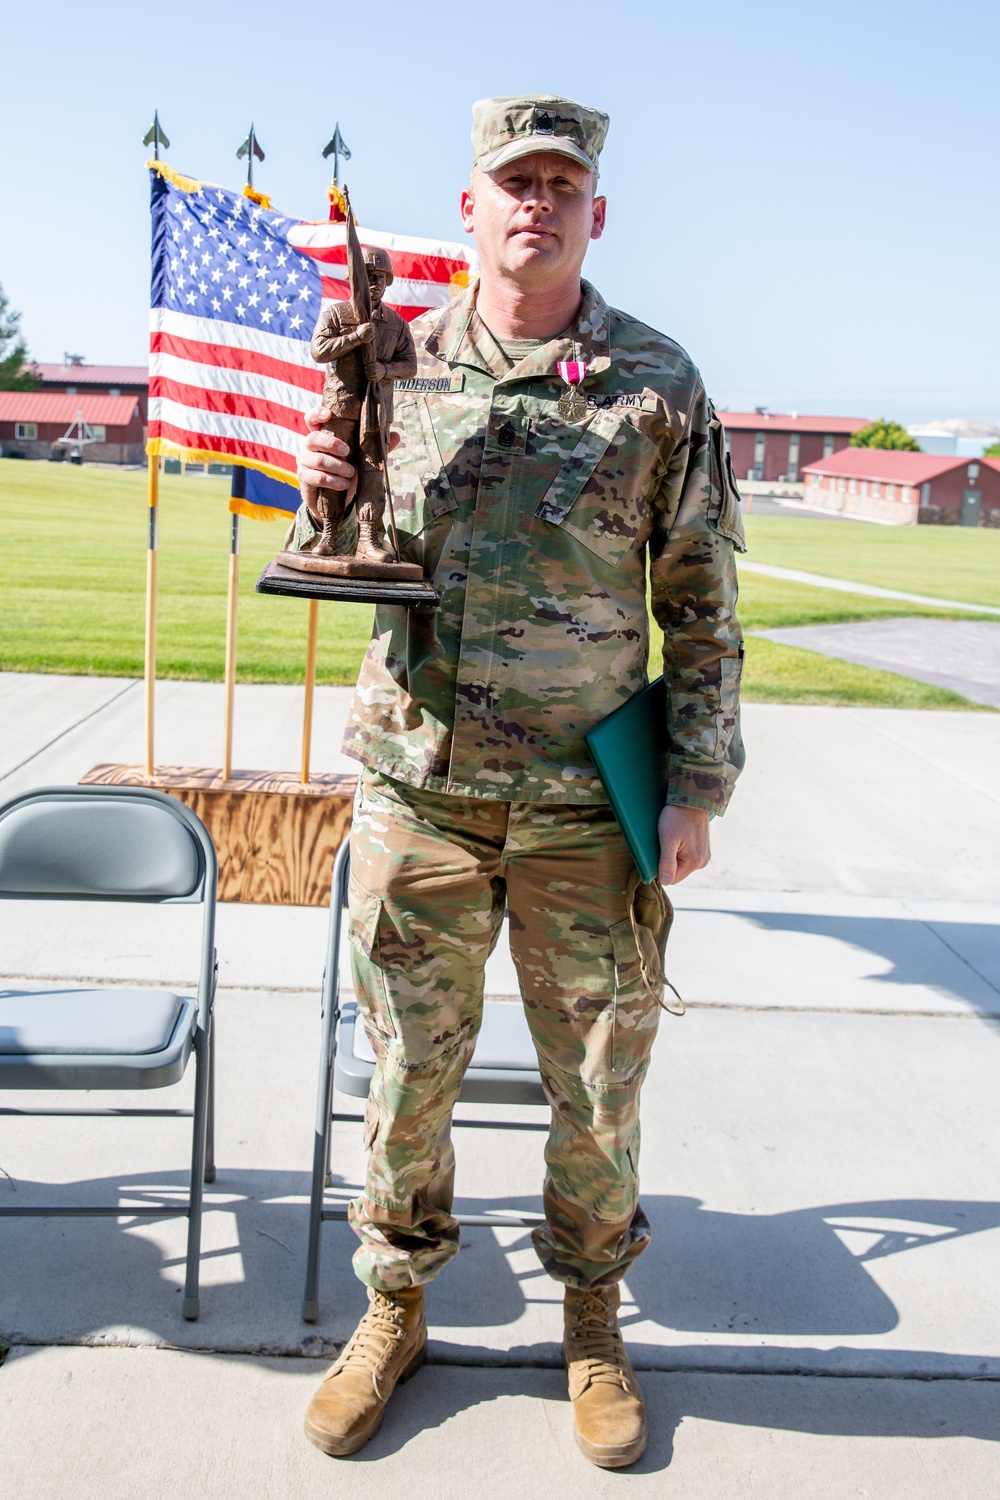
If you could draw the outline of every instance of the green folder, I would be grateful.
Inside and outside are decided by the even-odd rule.
[[[585,740],[642,879],[646,884],[657,879],[659,861],[658,818],[666,802],[669,737],[667,731],[667,695],[662,675],[586,733]]]

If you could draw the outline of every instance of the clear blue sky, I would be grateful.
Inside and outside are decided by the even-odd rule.
[[[608,299],[682,341],[697,361],[718,404],[921,418],[961,415],[1000,418],[999,316],[997,295],[1000,9],[995,0],[839,0],[684,3],[463,4],[299,5],[223,0],[71,4],[19,0],[5,16],[3,44],[0,282],[17,308],[34,357],[50,361],[74,350],[96,363],[145,362],[148,270],[147,185],[141,139],[156,106],[172,143],[167,159],[188,174],[235,186],[243,179],[234,153],[253,118],[268,157],[256,179],[284,212],[324,218],[328,167],[319,154],[338,118],[354,157],[345,173],[362,223],[398,232],[461,239],[456,200],[469,166],[469,105],[477,96],[553,90],[601,106],[612,115],[601,186],[609,197],[609,228],[588,259],[587,272]]]

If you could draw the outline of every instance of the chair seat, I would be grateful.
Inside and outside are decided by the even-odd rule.
[[[522,1004],[504,1001],[489,1001],[484,1004],[483,1018],[471,1065],[472,1068],[537,1071],[537,1058]],[[375,1056],[364,1024],[353,1027],[353,1055],[374,1065]]]
[[[189,1056],[196,1022],[197,1008],[194,999],[163,991],[125,989],[77,988],[72,989],[0,991],[0,1085],[12,1088],[116,1088],[164,1086],[181,1078]]]
[[[546,1102],[538,1069],[538,1062],[522,1006],[511,1002],[487,1001],[484,1005],[483,1020],[472,1061],[465,1077],[460,1097],[463,1102],[542,1104]],[[375,1056],[354,1002],[344,1004],[338,1031],[338,1046],[335,1062],[335,1085],[342,1092],[359,1098],[367,1095],[375,1063]]]

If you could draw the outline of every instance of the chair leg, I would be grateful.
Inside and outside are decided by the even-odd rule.
[[[206,1159],[209,1076],[209,1037],[199,1028],[195,1038],[196,1061],[192,1156],[191,1166],[185,1287],[182,1308],[183,1317],[191,1322],[198,1319],[200,1311],[199,1283],[203,1193]]]
[[[309,1324],[318,1320],[318,1294],[324,1189],[328,1179],[330,1154],[332,1143],[332,1119],[333,1085],[336,1050],[336,1028],[340,1007],[331,999],[325,1009],[320,1071],[318,1084],[307,1247],[307,1266],[301,1318]]]
[[[206,1154],[204,1176],[204,1183],[213,1184],[216,1179],[215,1148],[215,1096],[216,1074],[216,1017],[213,1009],[208,1036],[208,1091],[206,1133]]]

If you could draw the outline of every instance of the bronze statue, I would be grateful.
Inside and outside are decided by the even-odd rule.
[[[313,358],[327,367],[322,400],[333,414],[324,427],[349,446],[348,458],[357,471],[356,510],[359,537],[353,555],[338,553],[338,536],[347,508],[345,491],[323,489],[315,493],[315,517],[322,530],[298,551],[283,551],[276,561],[285,568],[344,577],[408,581],[423,580],[422,568],[400,560],[391,508],[387,462],[388,441],[393,412],[393,383],[416,375],[417,357],[408,324],[394,309],[383,305],[383,296],[393,277],[391,258],[383,248],[361,248],[348,201],[347,240],[351,300],[331,303],[320,315],[310,346]],[[388,550],[382,524],[388,498],[393,550]]]

